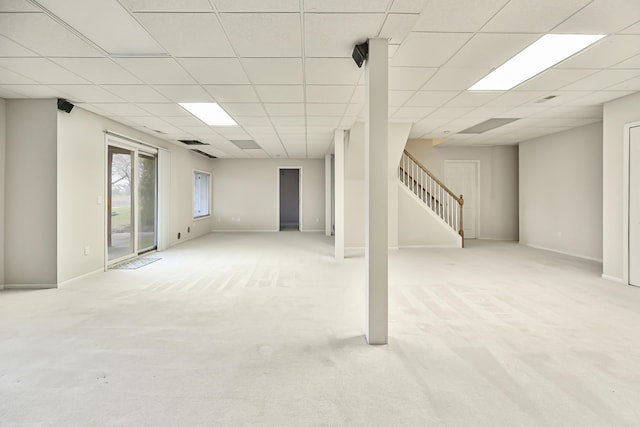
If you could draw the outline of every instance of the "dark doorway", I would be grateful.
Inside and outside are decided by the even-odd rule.
[[[300,169],[280,169],[279,173],[280,191],[280,230],[300,230]]]

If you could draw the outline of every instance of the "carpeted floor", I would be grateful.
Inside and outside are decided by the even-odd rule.
[[[0,292],[0,425],[91,426],[96,425],[343,426],[640,426],[640,289],[600,280],[600,264],[507,243],[470,241],[466,249],[418,249],[390,251],[390,343],[386,346],[367,346],[363,337],[364,313],[364,259],[354,257],[338,263],[332,257],[332,240],[322,235],[305,233],[249,234],[212,234],[162,252],[163,261],[138,270],[113,270],[77,281],[57,290]]]

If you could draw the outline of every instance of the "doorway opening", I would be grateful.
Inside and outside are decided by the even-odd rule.
[[[291,168],[280,167],[278,172],[279,180],[279,231],[290,230],[301,230],[301,168],[297,167],[289,167]]]
[[[623,224],[623,282],[633,286],[640,286],[640,121],[625,126],[624,154],[625,158],[623,173],[624,179]]]
[[[479,235],[479,225],[478,221],[479,213],[479,172],[480,166],[479,161],[475,160],[466,161],[460,160],[447,160],[445,163],[445,184],[457,195],[463,195],[464,199],[463,211],[464,225],[464,239],[476,239]]]

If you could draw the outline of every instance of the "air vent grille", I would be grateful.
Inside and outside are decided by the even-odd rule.
[[[261,149],[261,147],[253,140],[231,140],[231,142],[239,148],[243,150],[254,149]]]
[[[192,146],[197,145],[209,145],[198,140],[179,140],[179,142],[181,142],[186,145]]]
[[[519,119],[520,118],[493,118],[480,123],[459,132],[461,134],[480,134],[499,127],[503,126]]]
[[[211,159],[215,159],[218,157],[209,154],[200,150],[197,149],[193,149],[189,151],[191,151],[198,154],[202,155]]]

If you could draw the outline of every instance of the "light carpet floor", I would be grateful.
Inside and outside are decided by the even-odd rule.
[[[111,270],[52,290],[0,292],[0,425],[113,426],[263,425],[292,426],[640,426],[640,289],[600,280],[600,264],[507,243],[471,241],[466,249],[418,249],[390,251],[390,338],[388,346],[367,346],[363,337],[364,313],[364,258],[332,259],[332,240],[320,234],[287,232],[268,234],[211,234],[162,252],[162,261],[138,270]]]

